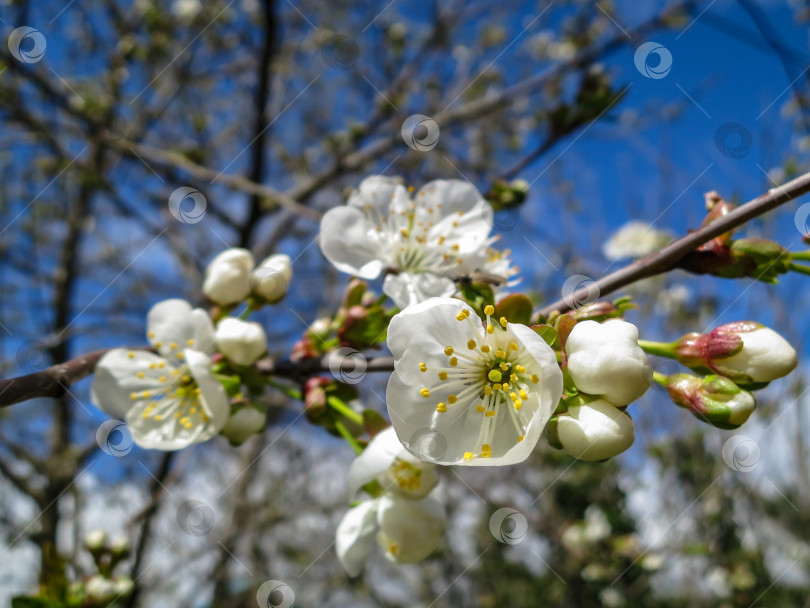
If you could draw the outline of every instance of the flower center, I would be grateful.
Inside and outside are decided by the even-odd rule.
[[[147,390],[131,393],[130,398],[134,401],[150,400],[140,416],[144,419],[151,419],[155,421],[160,421],[172,414],[185,429],[191,429],[195,423],[193,419],[198,418],[197,422],[208,423],[210,419],[201,405],[201,392],[187,366],[179,368],[173,368],[164,361],[149,363],[149,375],[156,375],[161,387],[154,390]],[[135,375],[141,380],[146,376],[146,372],[140,371]]]
[[[482,423],[476,444],[472,450],[464,453],[464,459],[469,461],[476,457],[487,458],[492,457],[492,446],[497,422],[510,420],[515,430],[515,443],[522,441],[525,437],[527,422],[521,409],[540,379],[538,375],[526,370],[535,367],[534,360],[522,344],[515,340],[508,328],[508,321],[502,317],[493,325],[492,318],[494,306],[485,306],[486,324],[483,328],[477,319],[473,320],[470,309],[465,309],[456,316],[457,321],[469,323],[472,337],[463,348],[455,348],[448,344],[443,352],[447,359],[447,366],[428,367],[427,363],[420,363],[419,368],[422,373],[436,372],[438,381],[431,386],[420,388],[420,395],[429,400],[433,392],[440,392],[447,400],[436,403],[436,413],[441,414],[447,412],[449,407],[458,408],[474,408],[475,412],[482,414]]]
[[[421,482],[421,468],[407,461],[396,458],[394,462],[389,469],[389,473],[400,488],[409,491],[415,491],[419,489]]]

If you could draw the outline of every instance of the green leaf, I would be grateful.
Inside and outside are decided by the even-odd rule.
[[[553,347],[557,340],[558,339],[557,332],[552,326],[548,325],[535,325],[531,327],[549,346]]]

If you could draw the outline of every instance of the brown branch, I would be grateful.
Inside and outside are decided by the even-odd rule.
[[[65,394],[68,388],[73,384],[92,374],[100,358],[112,349],[100,349],[31,374],[12,379],[0,380],[0,408],[41,397],[59,397]],[[263,375],[282,377],[299,380],[318,373],[329,372],[335,367],[335,361],[328,356],[321,358],[306,359],[295,362],[287,360],[275,361],[269,357],[256,363],[256,367]],[[365,372],[393,372],[393,358],[384,356],[367,359]],[[357,372],[354,361],[348,361],[340,368],[351,374]],[[132,350],[152,350],[151,347],[123,347]]]
[[[781,186],[773,188],[766,193],[733,210],[727,215],[698,230],[690,233],[651,255],[636,261],[578,290],[570,296],[552,303],[541,310],[540,314],[546,317],[555,311],[564,312],[570,309],[568,302],[582,301],[595,292],[603,296],[643,279],[669,271],[677,267],[684,256],[716,237],[740,226],[810,191],[810,173],[806,173]]]

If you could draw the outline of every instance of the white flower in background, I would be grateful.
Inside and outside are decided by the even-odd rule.
[[[228,421],[221,431],[221,434],[227,438],[231,443],[238,445],[244,443],[247,439],[256,434],[261,432],[265,427],[267,418],[266,414],[253,407],[248,405],[241,408],[229,417]]]
[[[248,250],[239,248],[231,248],[220,253],[210,262],[206,270],[203,286],[203,291],[205,295],[217,304],[225,306],[238,303],[245,299],[250,293],[250,276],[254,266],[254,260],[252,255]]]
[[[172,13],[180,20],[188,22],[193,20],[199,13],[203,9],[200,0],[175,0],[172,5]]]
[[[107,531],[100,529],[91,530],[85,537],[84,542],[85,547],[90,551],[98,551],[105,548],[108,538]]]
[[[634,220],[627,223],[609,238],[603,247],[603,255],[610,261],[631,258],[641,258],[651,254],[665,246],[673,240],[673,236],[670,232],[658,230],[643,222]]]
[[[653,370],[647,356],[638,344],[638,329],[632,324],[619,319],[612,319],[600,324],[594,321],[583,321],[574,326],[566,342],[565,349],[567,356],[567,369],[576,386],[581,392],[601,397],[615,406],[625,406],[642,396],[652,384]]]
[[[146,449],[176,450],[214,437],[227,421],[230,409],[228,399],[222,384],[212,375],[210,355],[214,352],[214,326],[208,314],[203,309],[193,309],[186,301],[174,299],[158,303],[150,311],[147,318],[147,338],[158,353],[113,349],[102,357],[97,366],[91,392],[92,402],[112,416],[126,421],[136,444]]]
[[[586,461],[596,461],[608,459],[623,452],[633,444],[635,435],[633,422],[629,415],[604,400],[598,399],[585,405],[569,407],[567,413],[555,416],[549,427],[549,441],[575,458]]]
[[[90,577],[85,584],[85,591],[89,599],[93,600],[97,602],[108,601],[112,599],[116,596],[115,584],[110,580],[99,574],[97,574]]]
[[[375,538],[389,560],[402,564],[416,563],[424,559],[439,547],[446,525],[446,516],[442,503],[432,495],[416,500],[404,497],[394,493],[384,493],[381,497],[363,502],[349,510],[339,524],[336,533],[336,551],[340,562],[349,576],[358,576],[373,550]]]
[[[459,180],[438,180],[428,183],[411,200],[406,189],[396,180],[379,176],[366,178],[349,198],[347,205],[328,210],[321,221],[320,244],[324,255],[339,270],[366,279],[373,279],[388,270],[382,290],[401,308],[423,301],[432,296],[450,296],[456,291],[453,277],[477,271],[490,272],[496,270],[512,272],[488,246],[492,241],[489,236],[493,221],[493,210],[472,185]]]
[[[253,294],[272,303],[279,301],[287,294],[292,277],[292,267],[290,258],[285,254],[275,254],[262,261],[260,265],[251,273],[251,286]]]
[[[563,377],[553,350],[530,328],[501,319],[492,323],[493,306],[486,306],[486,323],[482,322],[463,301],[449,298],[434,298],[406,309],[394,317],[389,325],[387,341],[395,360],[395,370],[388,383],[386,399],[390,416],[399,438],[412,453],[439,464],[500,465],[517,463],[527,458],[560,400],[563,388]],[[440,453],[425,453],[423,442],[427,432],[442,439]]]
[[[350,500],[355,500],[361,488],[372,481],[377,481],[383,490],[414,499],[426,496],[438,483],[434,465],[415,458],[400,442],[392,426],[376,434],[364,451],[356,458],[351,467],[348,476],[349,496]]]
[[[220,352],[226,356],[229,360],[238,365],[246,366],[251,365],[259,359],[267,350],[267,335],[259,323],[245,321],[231,317],[227,317],[219,322],[216,329],[215,336],[216,345]]]

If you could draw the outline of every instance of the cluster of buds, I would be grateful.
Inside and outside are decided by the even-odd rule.
[[[130,556],[130,545],[128,539],[122,538],[111,540],[106,532],[102,530],[93,530],[86,535],[84,542],[84,548],[91,554],[98,572],[70,586],[69,596],[78,603],[72,605],[79,605],[91,607],[102,606],[108,606],[111,601],[128,597],[134,589],[134,583],[130,577],[123,575],[115,575],[114,571],[118,565]]]
[[[517,208],[525,202],[528,194],[530,185],[525,180],[519,179],[508,182],[501,180],[496,180],[493,184],[491,188],[484,196],[496,211]]]
[[[555,327],[563,348],[564,362],[565,395],[547,427],[547,438],[551,446],[561,450],[578,459],[588,461],[602,461],[622,453],[634,443],[635,433],[633,421],[625,410],[629,404],[641,397],[649,388],[652,382],[653,370],[646,355],[639,345],[637,327],[623,320],[613,317],[619,309],[616,305],[594,305],[584,315],[609,318],[601,324],[593,320],[576,321],[572,315],[562,315],[556,319]]]
[[[225,314],[235,306],[244,301],[253,309],[258,309],[267,304],[275,304],[281,301],[287,293],[292,277],[291,259],[286,254],[276,254],[269,257],[256,266],[252,255],[248,250],[240,248],[230,248],[217,255],[207,267],[202,291],[209,299],[222,308],[221,314]]]
[[[333,317],[322,317],[313,322],[293,347],[291,357],[293,361],[322,356],[340,346],[351,347],[359,350],[375,347],[384,341],[387,327],[393,315],[382,305],[386,298],[369,290],[365,281],[355,279],[350,282],[346,290],[342,305]]]

